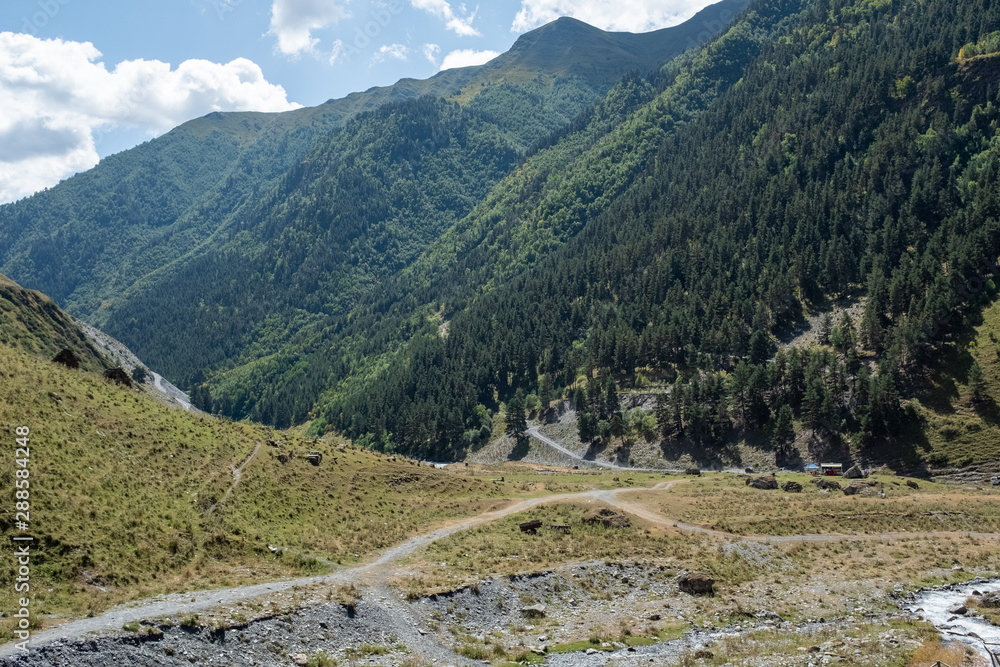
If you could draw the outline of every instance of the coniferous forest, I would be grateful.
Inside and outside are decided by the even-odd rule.
[[[250,418],[281,426],[309,422],[315,434],[331,428],[372,446],[438,459],[461,457],[490,438],[493,415],[505,410],[508,430],[520,431],[519,416],[563,398],[577,410],[580,440],[612,442],[630,432],[720,453],[747,433],[766,437],[779,463],[796,464],[795,430],[847,440],[861,451],[911,448],[920,410],[909,400],[942,350],[994,297],[1000,229],[1000,3],[990,0],[755,0],[707,43],[614,73],[587,69],[554,75],[519,64],[500,85],[467,83],[279,135],[263,119],[228,124],[205,139],[218,145],[217,163],[175,163],[174,185],[149,188],[164,202],[131,196],[127,177],[101,202],[119,223],[123,209],[143,222],[142,251],[82,272],[113,223],[96,215],[91,226],[48,229],[39,220],[57,217],[86,191],[73,181],[25,202],[0,207],[5,272],[27,286],[45,289],[95,320],[191,394],[200,407],[235,419]],[[823,320],[817,346],[786,346],[806,318],[841,300],[860,305],[859,316]],[[623,411],[619,392],[641,388],[656,393],[655,409]],[[258,141],[286,145],[284,165],[267,162]],[[556,22],[543,37],[580,39],[579,26]],[[96,284],[120,285],[123,298],[107,299]],[[968,370],[974,394],[983,381],[977,364]],[[34,236],[14,239],[15,221]]]

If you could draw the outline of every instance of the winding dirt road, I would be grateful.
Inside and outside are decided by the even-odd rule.
[[[77,620],[33,635],[31,646],[37,647],[62,638],[79,639],[90,633],[120,630],[124,623],[151,618],[206,612],[217,607],[314,584],[333,585],[352,584],[367,588],[378,588],[396,573],[393,567],[395,563],[437,540],[544,504],[581,501],[606,503],[652,524],[670,529],[724,540],[775,543],[856,541],[966,537],[998,539],[1000,534],[993,533],[951,532],[898,533],[844,535],[742,536],[684,523],[662,515],[632,499],[621,499],[622,494],[635,495],[668,489],[678,482],[662,482],[653,487],[636,489],[600,490],[561,494],[518,501],[498,510],[451,522],[437,529],[411,538],[386,550],[374,561],[329,574],[233,588],[174,594],[117,607],[97,617]],[[14,654],[14,646],[10,644],[0,647],[0,659]]]
[[[600,461],[595,459],[586,459],[566,448],[556,441],[548,437],[541,433],[538,426],[533,426],[527,429],[527,434],[559,452],[569,457],[574,460],[587,464],[592,464],[602,468],[625,471],[648,472],[652,471],[659,472],[664,472],[663,469],[640,468],[621,466],[612,463]]]

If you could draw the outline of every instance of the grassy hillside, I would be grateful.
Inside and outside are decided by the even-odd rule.
[[[97,374],[71,370],[11,347],[0,344],[0,430],[13,446],[16,427],[30,428],[30,532],[35,538],[31,586],[40,615],[96,612],[118,602],[160,592],[229,584],[324,570],[329,562],[354,562],[448,517],[465,516],[486,509],[513,490],[484,478],[462,476],[328,442],[322,443],[263,427],[200,417],[165,407],[144,394],[109,383]],[[0,512],[0,533],[5,541],[16,533],[11,501]],[[14,467],[7,464],[0,473],[0,487],[9,502],[13,495]],[[315,468],[304,457],[314,449],[324,453],[323,465]],[[233,468],[243,465],[242,482],[223,500],[234,479]],[[3,580],[12,581],[14,564],[8,560],[0,566]],[[10,607],[13,589],[0,591],[0,604]],[[288,548],[277,558],[267,546]],[[259,443],[263,443],[255,457],[246,462]]]
[[[4,276],[0,274],[0,343],[31,354],[51,359],[64,348],[72,349],[84,369],[95,371],[104,369],[107,363],[69,316],[59,309],[54,302],[42,293],[24,289]]]

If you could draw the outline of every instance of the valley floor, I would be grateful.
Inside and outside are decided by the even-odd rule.
[[[924,665],[947,656],[951,665],[976,663],[972,647],[939,645],[938,632],[903,607],[915,589],[995,576],[1000,562],[1000,492],[919,482],[917,490],[890,476],[869,480],[887,490],[886,496],[847,496],[806,485],[800,494],[746,487],[742,475],[716,474],[695,478],[636,473],[618,488],[548,495],[509,503],[505,508],[452,522],[384,551],[376,560],[327,575],[229,589],[169,595],[38,632],[26,656],[8,645],[0,649],[0,665],[338,665],[516,664],[583,665],[695,664],[806,665],[836,662],[858,665]],[[707,573],[717,582],[712,597],[679,592],[678,577],[694,569]],[[508,475],[552,480],[571,471],[503,467]],[[535,518],[543,524],[538,534],[518,531],[518,523]]]

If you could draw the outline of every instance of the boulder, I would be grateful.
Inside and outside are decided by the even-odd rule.
[[[866,484],[855,482],[852,483],[843,488],[842,490],[845,495],[850,496],[859,494],[864,495],[869,495],[871,492],[870,487]]]
[[[765,476],[754,478],[747,478],[746,483],[749,486],[753,488],[767,490],[774,489],[778,489],[778,484],[774,476],[770,475],[771,476]]]
[[[51,360],[56,363],[59,363],[71,369],[78,369],[80,363],[78,358],[72,350],[68,348],[64,348]]]
[[[952,607],[947,610],[949,614],[960,615],[965,615],[968,611],[966,606],[963,604],[959,604],[953,607]]]
[[[541,603],[524,607],[520,610],[523,615],[528,617],[539,618],[546,616],[546,606]]]
[[[309,661],[309,657],[305,654],[299,653],[301,654],[297,654],[293,657],[293,661],[295,665],[303,667],[308,665]]]
[[[123,385],[130,388],[133,386],[132,379],[120,366],[115,368],[109,369],[104,372],[104,376],[105,378],[114,382],[119,385]]]
[[[841,490],[841,487],[839,483],[833,480],[827,479],[823,477],[818,477],[811,480],[813,484],[817,485],[820,489],[827,490]]]
[[[582,521],[588,524],[599,524],[609,528],[628,528],[631,524],[629,517],[624,514],[608,508],[603,508],[594,510],[585,515]]]
[[[713,595],[715,580],[706,574],[695,572],[690,572],[681,576],[678,580],[679,591],[693,595]]]
[[[789,480],[782,483],[781,488],[783,491],[788,492],[797,493],[801,492],[803,488],[802,485],[794,481]]]
[[[980,606],[987,608],[1000,608],[1000,591],[983,593],[979,601]]]
[[[714,658],[714,653],[708,650],[702,649],[697,651],[693,654],[694,659],[705,660],[710,660]]]
[[[698,476],[702,475],[700,469],[696,467],[692,467],[685,469],[684,473],[688,475]]]
[[[859,479],[863,478],[867,476],[860,466],[854,465],[844,472],[843,477],[849,479]]]

